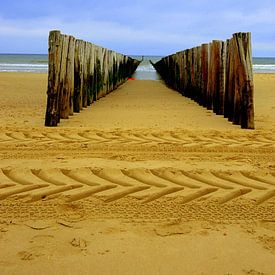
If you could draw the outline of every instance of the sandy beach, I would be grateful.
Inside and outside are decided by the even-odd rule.
[[[256,130],[243,130],[165,86],[161,81],[144,80],[128,81],[112,93],[67,120],[62,120],[57,128],[44,127],[47,81],[47,74],[17,73],[0,73],[0,274],[217,274],[275,274],[275,74],[254,74]]]

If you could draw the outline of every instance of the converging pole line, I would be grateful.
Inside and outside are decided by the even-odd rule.
[[[169,87],[179,91],[183,95],[189,97],[208,109],[213,111],[218,115],[222,115],[234,124],[241,125],[242,128],[250,129],[254,129],[254,109],[253,94],[254,92],[252,66],[251,33],[240,33],[234,33],[232,38],[225,41],[214,40],[210,43],[182,51],[176,53],[163,58],[155,64],[151,63],[161,76]]]
[[[45,126],[57,126],[61,119],[67,119],[75,112],[80,112],[81,109],[90,105],[97,100],[114,90],[131,76],[141,62],[132,58],[102,47],[93,44],[85,41],[76,39],[72,36],[68,35],[64,35],[59,31],[55,30],[50,32],[49,37],[49,64],[47,98],[47,104],[45,120]]]

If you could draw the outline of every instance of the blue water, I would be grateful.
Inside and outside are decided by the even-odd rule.
[[[275,73],[275,58],[265,57],[256,57],[258,58],[253,58],[253,72],[256,73]]]
[[[21,72],[44,73],[48,73],[48,58],[47,54],[0,54],[0,72]],[[151,80],[159,79],[159,75],[158,75],[153,67],[150,63],[149,60],[156,62],[162,58],[161,56],[145,56],[142,62],[135,73],[133,77],[140,79],[153,79]],[[253,73],[275,73],[275,58],[265,57],[258,57],[253,59]],[[141,60],[142,56],[131,56],[140,60]]]
[[[0,54],[0,72],[24,72],[43,73],[47,73],[48,71],[48,55],[44,54]]]
[[[160,76],[156,71],[152,65],[151,66],[150,59],[154,64],[162,58],[161,56],[143,56],[143,61],[140,64],[133,76],[133,77],[137,79],[148,80],[159,80],[160,78]],[[141,60],[142,58],[141,56],[131,56],[136,59]]]

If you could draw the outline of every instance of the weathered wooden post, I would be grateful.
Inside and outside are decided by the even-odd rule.
[[[185,96],[189,97],[190,96],[191,84],[191,50],[189,49],[188,48],[185,52],[185,56],[186,60],[185,65],[185,73],[186,77],[185,88]]]
[[[243,51],[240,51],[241,63],[244,67],[244,81],[242,89],[243,100],[242,101],[242,115],[241,126],[242,128],[251,129],[255,129],[254,118],[254,85],[253,81],[252,54],[251,37],[251,33],[241,33],[239,36],[241,35],[241,39],[243,47]]]
[[[225,63],[225,46],[223,41],[219,41],[215,40],[212,43],[213,72],[212,88],[213,98],[213,111],[218,115],[222,115],[224,112],[224,91],[225,85],[224,87]]]
[[[87,85],[88,67],[88,61],[87,57],[88,43],[84,41],[83,42],[83,46],[82,46],[84,50],[83,51],[83,81],[82,98],[82,106],[83,108],[87,108],[88,104],[88,96]]]
[[[213,104],[213,81],[214,75],[214,63],[213,56],[214,58],[213,51],[213,43],[209,43],[209,64],[208,73],[207,90],[207,95],[206,106],[208,110],[212,110]]]
[[[108,75],[109,89],[108,93],[110,93],[114,88],[114,59],[115,61],[114,56],[114,52],[112,51],[110,51],[109,60],[109,71]]]
[[[191,53],[190,60],[190,66],[191,64],[190,69],[191,69],[190,72],[191,75],[190,76],[191,81],[190,92],[189,96],[191,99],[195,99],[195,89],[196,91],[195,86],[195,65],[196,67],[195,62],[195,48],[191,48],[191,50],[190,55]]]
[[[230,121],[232,122],[233,121],[234,107],[235,85],[234,58],[233,54],[235,49],[233,43],[233,39],[229,39],[227,42],[227,61],[226,66],[227,70],[226,75],[225,98],[224,116]]]
[[[73,108],[74,112],[79,112],[82,108],[82,100],[83,80],[83,54],[82,41],[80,40],[76,40],[75,47],[74,66],[74,89],[73,104]]]
[[[69,36],[67,35],[62,35],[62,49],[61,60],[60,69],[59,88],[59,112],[60,118],[68,118],[65,113],[64,111],[66,102],[67,86],[65,85],[66,79],[67,60],[68,52],[69,40]]]
[[[62,56],[60,76],[60,89],[61,87],[60,96],[60,118],[66,119],[70,117],[68,116],[73,114],[72,109],[73,107],[71,103],[71,97],[73,96],[74,92],[74,62],[75,42],[75,38],[71,36],[63,35],[63,41]]]
[[[185,95],[186,95],[187,85],[188,78],[187,71],[187,50],[183,51],[183,90],[182,94]]]
[[[202,88],[201,86],[202,92],[202,97],[201,102],[204,107],[206,107],[207,97],[207,89],[208,79],[209,55],[209,45],[207,44],[202,44],[201,49],[201,74]]]
[[[178,52],[177,56],[177,60],[179,72],[179,80],[178,89],[181,94],[183,94],[184,86],[183,87],[184,83],[184,66],[183,61],[184,63],[183,52],[181,51],[179,52]]]
[[[202,72],[201,55],[201,46],[196,47],[197,51],[196,49],[197,54],[196,59],[196,71],[197,93],[197,101],[201,106],[202,104]]]
[[[92,50],[92,45],[89,43],[87,43],[86,55],[87,63],[87,82],[87,88],[86,86],[87,92],[87,106],[90,106],[92,104],[91,95],[92,80],[91,67],[92,58],[91,54]]]
[[[55,30],[50,32],[49,37],[49,44],[48,55],[49,61],[48,74],[47,103],[45,121],[45,126],[57,126],[59,119],[59,76],[61,56],[61,52],[62,44],[61,35],[60,31]]]
[[[252,63],[251,40],[251,33],[234,33],[233,38],[235,49],[235,91],[234,110],[233,123],[240,124],[242,128],[254,129],[254,108],[253,99],[254,87],[253,82]]]
[[[226,70],[226,42],[222,41],[221,42],[221,52],[220,71],[220,77],[219,82],[220,80],[219,87],[219,109],[217,114],[222,115],[224,115],[225,90],[225,86]]]
[[[109,88],[108,78],[109,68],[109,50],[106,49],[104,54],[103,61],[103,76],[104,74],[103,79],[103,92],[104,96],[106,96],[108,92]]]
[[[74,90],[74,61],[75,49],[75,45],[76,39],[72,36],[70,36],[69,47],[68,57],[67,66],[67,71],[69,83],[69,88],[68,86],[69,92],[69,115],[73,115],[73,108]]]

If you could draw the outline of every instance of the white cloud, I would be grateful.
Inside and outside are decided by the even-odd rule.
[[[85,20],[70,22],[63,22],[56,18],[43,18],[32,20],[21,20],[11,21],[0,18],[0,35],[5,36],[36,37],[43,37],[47,36],[49,31],[53,29],[59,29],[64,33],[75,35],[77,38],[86,39],[90,41],[94,39],[97,41],[111,41],[118,42],[116,41],[131,43],[141,42],[146,43],[160,43],[167,44],[174,43],[178,44],[182,43],[183,38],[179,33],[173,32],[168,33],[164,31],[147,28],[139,29],[134,27],[123,25],[113,22],[103,21]],[[184,38],[184,41],[190,42],[199,40],[200,36],[194,34]]]
[[[20,37],[43,37],[47,34],[51,27],[59,23],[55,20],[51,18],[44,18],[32,20],[33,19],[23,20],[8,20],[1,18],[0,19],[0,35],[8,37],[15,37],[13,36]]]
[[[45,45],[43,50],[47,48],[46,41],[50,30],[59,29],[63,32],[94,43],[123,52],[128,51],[134,53],[131,49],[140,50],[144,54],[155,54],[170,53],[188,48],[217,39],[225,40],[230,37],[232,33],[242,31],[252,31],[253,47],[257,52],[267,52],[271,55],[275,55],[273,31],[275,27],[274,9],[265,7],[257,9],[239,9],[234,6],[225,8],[204,6],[202,0],[196,2],[198,9],[194,9],[194,4],[187,3],[188,8],[184,9],[182,4],[172,6],[161,0],[161,9],[156,2],[147,6],[143,3],[142,7],[136,4],[120,6],[113,10],[105,10],[99,5],[93,10],[83,10],[81,14],[73,13],[32,18],[31,16],[23,18],[19,16],[15,19],[7,19],[0,16],[0,42],[8,38],[15,41],[26,39],[25,46],[36,41],[37,47],[41,47],[42,41]],[[0,44],[0,51],[8,52],[8,45]],[[36,45],[32,45],[32,50]],[[166,5],[167,9],[162,8]]]

